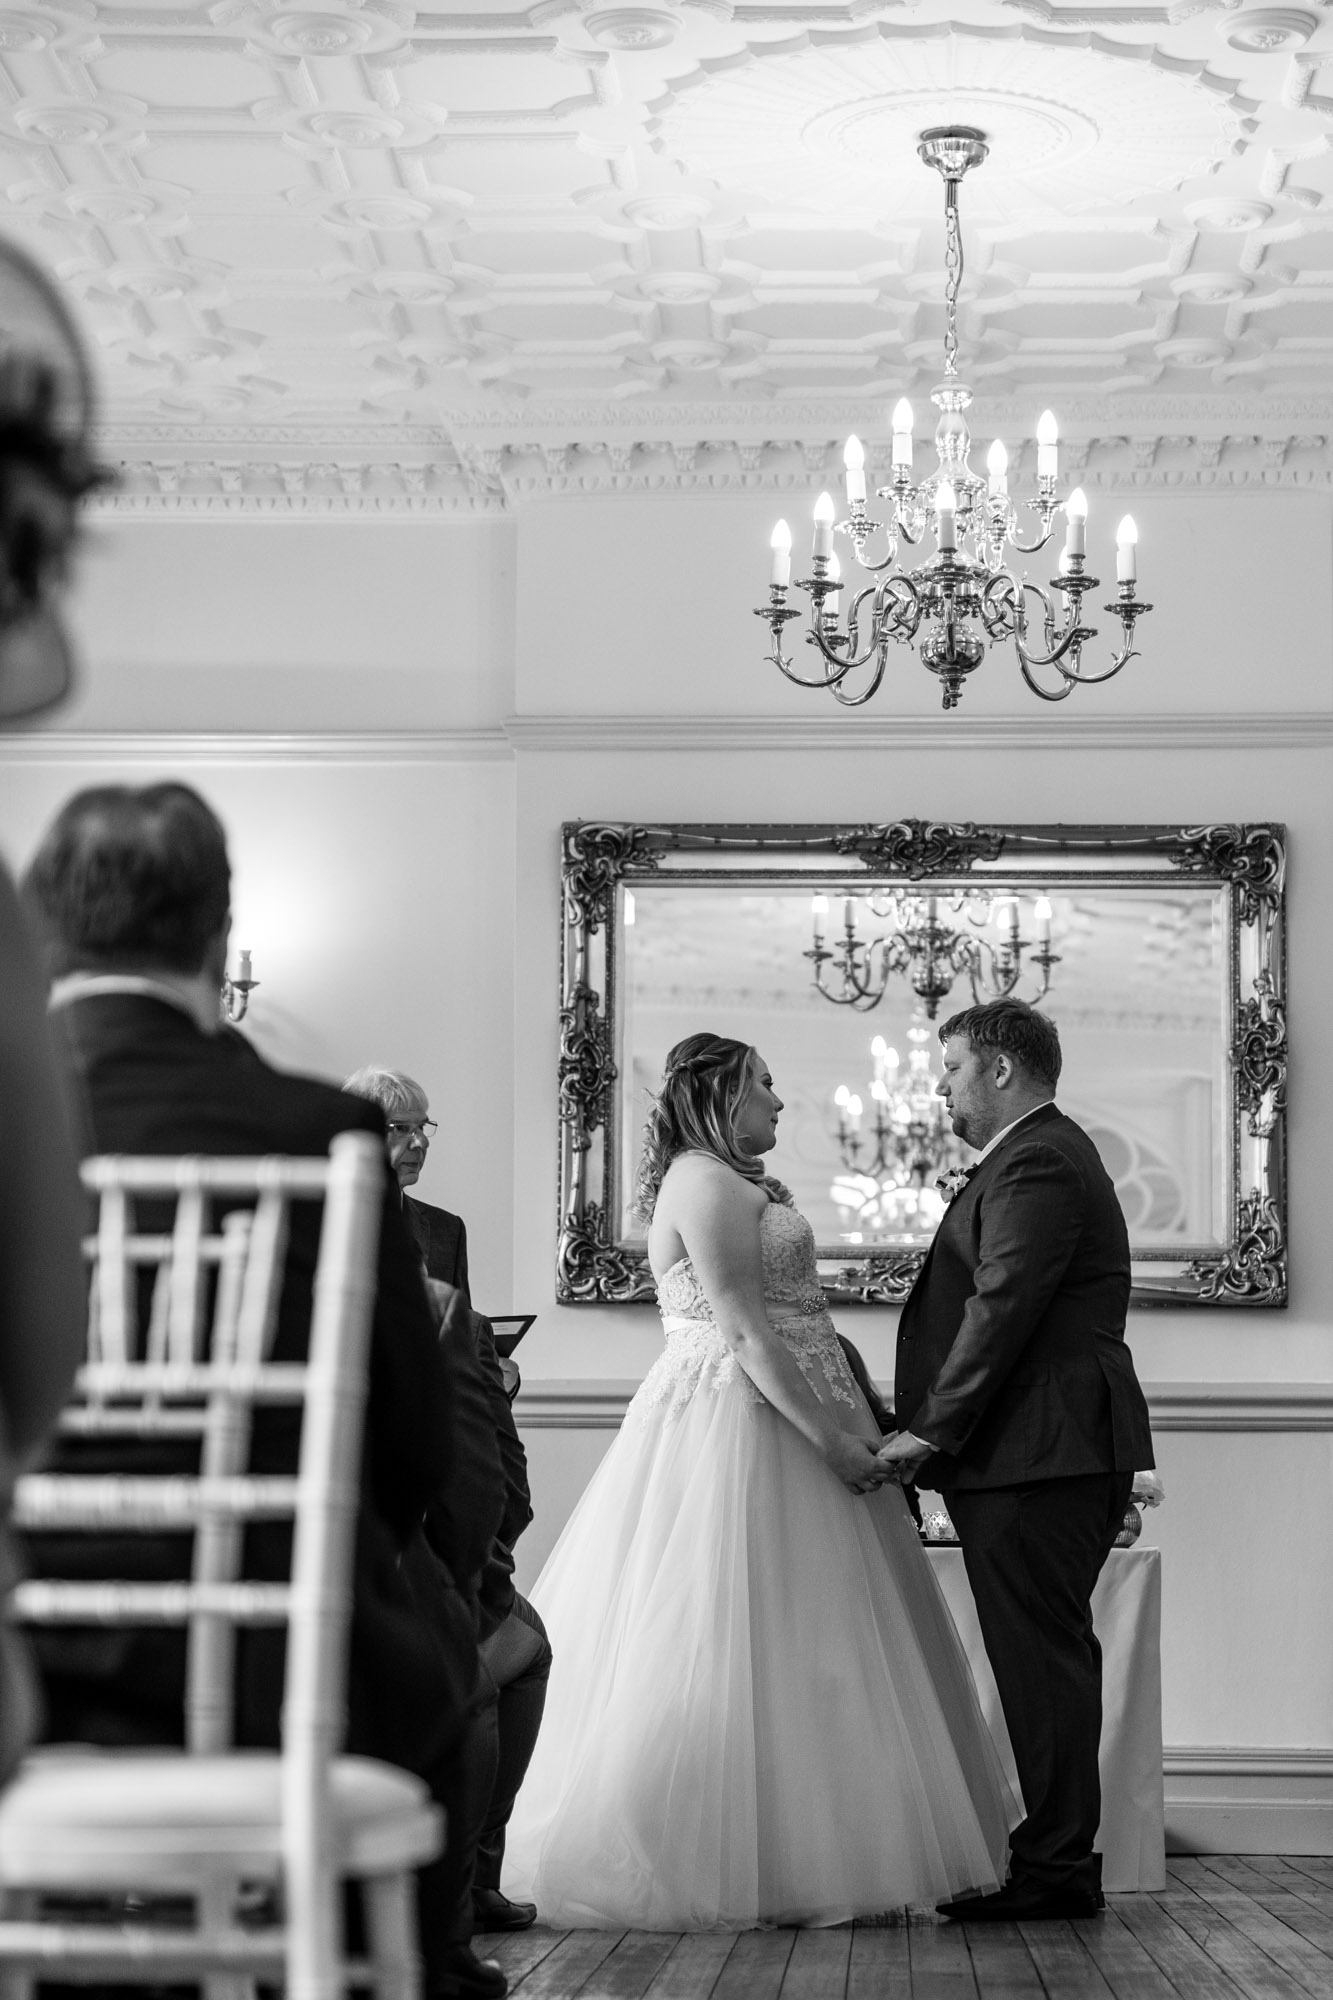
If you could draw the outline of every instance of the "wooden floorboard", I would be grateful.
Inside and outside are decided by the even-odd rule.
[[[1323,1857],[1211,1856],[1171,1857],[1164,1892],[1110,1896],[1104,1917],[1069,1923],[958,1925],[920,1917],[908,1923],[698,1934],[533,1930],[478,1938],[477,1950],[500,1961],[517,2000],[1333,2000],[1333,1862]]]

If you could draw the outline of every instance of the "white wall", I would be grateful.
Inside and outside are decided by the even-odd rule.
[[[1333,1520],[1328,1385],[1333,1384],[1333,1270],[1326,1252],[1333,1067],[1325,1058],[1322,996],[1333,989],[1333,581],[1328,497],[1318,493],[1134,493],[1145,594],[1159,606],[1142,633],[1145,655],[1113,683],[1050,711],[1034,702],[999,648],[940,727],[936,687],[905,650],[870,710],[830,716],[829,698],[788,688],[762,661],[763,630],[748,609],[763,594],[768,529],[792,501],[752,493],[542,501],[508,521],[118,521],[99,531],[79,601],[87,690],[56,733],[13,740],[0,757],[0,847],[21,860],[57,801],[80,783],[175,770],[197,781],[233,829],[238,932],[256,955],[255,1038],[279,1060],[336,1073],[378,1056],[422,1075],[444,1124],[422,1191],[466,1214],[482,1304],[540,1314],[523,1351],[539,1521],[524,1546],[530,1576],[611,1437],[614,1412],[659,1348],[655,1317],[642,1308],[558,1308],[554,1301],[558,825],[571,817],[732,820],[921,817],[1094,821],[1282,818],[1290,826],[1292,1307],[1285,1313],[1136,1313],[1130,1336],[1145,1381],[1207,1389],[1258,1387],[1250,1429],[1165,1431],[1160,1448],[1171,1498],[1148,1528],[1165,1550],[1165,1735],[1195,1758],[1178,1787],[1190,1838],[1227,1825],[1239,1841],[1333,1842]],[[878,1374],[890,1374],[895,1315],[869,1310],[845,1318]],[[1102,559],[1124,499],[1097,493],[1089,541]],[[1237,747],[1206,747],[1191,725],[1236,717]],[[1224,1803],[1266,1785],[1267,1832]],[[1264,1396],[1282,1401],[1284,1430],[1265,1430]],[[597,749],[610,716],[628,719],[613,749]],[[1296,747],[1270,740],[1284,715]],[[511,714],[512,753],[497,727]]]

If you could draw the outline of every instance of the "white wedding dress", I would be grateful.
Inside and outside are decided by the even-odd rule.
[[[720,1336],[691,1263],[680,1260],[658,1286],[667,1345],[630,1404],[622,1429],[575,1510],[533,1593],[555,1652],[543,1727],[508,1833],[505,1892],[537,1903],[542,1922],[562,1926],[688,1930],[776,1923],[831,1924],[999,1886],[1006,1871],[1007,1831],[1022,1814],[1006,1786],[950,1616],[896,1484],[860,1498],[844,1487],[805,1439],[764,1400]],[[811,1227],[793,1208],[773,1201],[760,1219],[767,1316],[817,1395],[846,1429],[877,1441],[880,1435],[848,1369],[818,1287]]]

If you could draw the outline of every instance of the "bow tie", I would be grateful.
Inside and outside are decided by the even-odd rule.
[[[976,1162],[967,1167],[950,1169],[936,1178],[934,1185],[947,1204],[952,1202],[968,1183],[980,1163]]]

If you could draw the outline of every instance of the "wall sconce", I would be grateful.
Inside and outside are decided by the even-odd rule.
[[[236,979],[225,977],[221,990],[221,1001],[224,1017],[229,1023],[238,1024],[246,1017],[250,993],[261,983],[252,977],[252,956],[250,950],[241,950],[239,954],[238,975]]]

